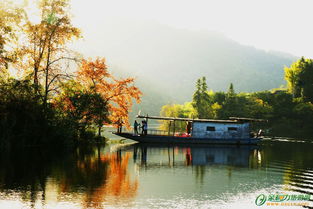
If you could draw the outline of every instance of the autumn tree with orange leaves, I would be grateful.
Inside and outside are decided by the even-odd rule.
[[[134,78],[116,79],[109,71],[104,59],[98,58],[96,59],[82,60],[80,67],[77,72],[76,78],[68,82],[63,85],[61,95],[54,100],[55,106],[76,123],[75,128],[80,136],[84,135],[87,128],[96,125],[98,129],[98,135],[101,136],[101,130],[104,124],[111,124],[116,126],[123,125],[129,128],[128,114],[131,110],[133,100],[140,103],[141,92],[134,84]]]
[[[70,74],[67,69],[70,61],[77,61],[77,53],[74,52],[68,49],[67,45],[72,39],[80,37],[80,30],[72,25],[71,22],[68,11],[69,4],[69,0],[40,0],[38,2],[41,19],[39,23],[33,23],[26,17],[24,31],[27,40],[21,49],[22,62],[19,63],[21,68],[32,77],[35,87],[36,93],[41,99],[45,108],[46,108],[51,92],[58,90],[58,83],[65,79],[69,78]],[[40,86],[44,87],[42,91],[40,91]]]
[[[77,73],[77,79],[80,84],[84,86],[88,91],[100,94],[104,100],[108,105],[110,123],[116,126],[123,125],[129,128],[130,126],[128,119],[128,114],[131,110],[132,104],[134,99],[139,104],[142,93],[134,84],[134,78],[117,79],[110,73],[104,59],[97,58],[96,60],[83,60],[80,68]]]
[[[23,5],[19,7],[9,0],[1,0],[0,5],[0,141],[1,147],[1,139],[7,147],[12,143],[17,144],[21,138],[30,138],[21,142],[21,144],[56,144],[56,139],[60,139],[60,145],[77,143],[77,139],[89,135],[86,130],[94,132],[96,126],[100,135],[103,124],[123,125],[129,128],[128,114],[131,110],[134,101],[140,102],[141,92],[134,84],[134,78],[128,78],[120,79],[113,76],[109,71],[104,59],[83,59],[79,53],[71,50],[69,46],[72,41],[81,37],[81,30],[72,24],[69,11],[70,5],[70,0],[35,0],[31,3],[37,3],[38,18],[37,22],[28,17],[28,12]],[[19,72],[19,78],[13,78],[11,70]],[[78,66],[77,72],[74,71]],[[92,137],[96,134],[92,133]]]

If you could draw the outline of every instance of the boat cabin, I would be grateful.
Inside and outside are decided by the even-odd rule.
[[[200,139],[235,139],[233,140],[240,139],[246,139],[250,138],[250,122],[255,121],[261,122],[265,120],[260,119],[242,118],[234,117],[230,117],[229,120],[224,120],[202,119],[180,118],[169,117],[151,116],[146,116],[138,115],[137,118],[144,118],[147,123],[149,119],[162,120],[166,120],[170,121],[167,135],[171,135],[177,137],[181,136],[182,137],[190,137]],[[179,132],[175,129],[175,125],[178,121],[186,124],[186,128],[184,133]]]
[[[210,122],[194,121],[192,124],[192,131],[191,133],[192,137],[197,138],[205,138],[226,139],[224,138],[233,139],[240,139],[249,138],[250,128],[250,126],[248,122],[235,121],[223,121],[213,122],[215,121]]]

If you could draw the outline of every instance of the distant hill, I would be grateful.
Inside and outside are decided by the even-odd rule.
[[[186,101],[190,101],[195,88],[195,83],[198,78],[202,76],[206,76],[209,89],[216,91],[226,91],[231,81],[234,85],[236,93],[243,91],[248,92],[264,90],[275,88],[285,84],[283,67],[291,64],[297,57],[280,52],[268,52],[249,46],[242,45],[218,33],[211,32],[180,29],[154,23],[127,24],[121,23],[98,35],[99,39],[95,40],[96,48],[85,49],[95,55],[107,57],[111,67],[116,75],[127,76],[137,76],[137,84],[142,90],[144,94],[142,105],[133,108],[136,113],[140,108],[143,113],[158,114],[161,106],[167,103],[182,103]]]

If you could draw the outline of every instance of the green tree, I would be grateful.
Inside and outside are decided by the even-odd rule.
[[[235,96],[235,92],[234,87],[232,82],[230,85],[227,93],[229,97],[234,96]]]
[[[289,68],[285,66],[285,78],[287,81],[289,90],[292,94],[294,98],[296,98],[301,97],[304,101],[308,101],[313,102],[313,60],[311,59],[305,59],[303,56],[302,58],[292,64]]]
[[[196,90],[194,94],[193,95],[193,99],[192,104],[197,113],[197,117],[200,118],[208,118],[212,116],[211,112],[210,103],[211,105],[210,96],[208,92],[208,89],[205,76],[204,78],[203,76],[202,78],[198,79],[196,85]]]
[[[225,100],[222,105],[222,107],[219,112],[218,115],[219,118],[223,119],[227,119],[232,116],[241,116],[242,114],[242,107],[240,104],[239,99],[243,100],[245,98],[241,97],[238,97],[235,93],[234,87],[232,83],[231,83],[228,90],[226,94]]]
[[[160,115],[166,117],[186,118],[193,118],[196,114],[195,110],[193,107],[191,102],[188,102],[182,105],[178,104],[167,105],[164,105],[161,110]],[[175,124],[175,129],[178,131],[185,131],[186,129],[186,122],[176,121]],[[169,121],[161,121],[161,123],[160,127],[162,130],[169,131],[170,127],[170,123]],[[172,124],[171,124],[172,127],[174,125]]]
[[[225,92],[217,92],[213,93],[213,94],[211,98],[212,98],[212,103],[219,103],[217,104],[221,105],[225,102],[226,98],[226,96],[227,96]]]
[[[8,147],[30,145],[40,145],[47,144],[64,146],[65,144],[69,145],[71,144],[72,130],[64,120],[56,115],[53,109],[49,107],[44,115],[41,103],[34,93],[35,87],[30,80],[20,80],[10,79],[4,82],[0,82],[0,146]]]
[[[101,94],[89,90],[85,88],[77,82],[73,80],[71,80],[63,84],[62,88],[62,92],[54,101],[55,106],[56,106],[61,114],[68,118],[72,121],[75,130],[77,130],[80,136],[84,136],[87,128],[92,128],[92,126],[96,125],[98,129],[98,135],[101,136],[101,129],[104,123],[108,123],[109,121],[108,116],[109,114],[107,101],[104,100]]]

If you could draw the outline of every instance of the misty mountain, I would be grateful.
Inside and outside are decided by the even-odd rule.
[[[268,52],[249,46],[242,45],[218,33],[203,31],[196,31],[184,29],[180,29],[155,23],[125,24],[120,23],[108,28],[112,29],[98,34],[97,45],[102,47],[93,48],[90,52],[100,56],[105,56],[115,74],[123,76],[135,76],[137,79],[137,85],[141,88],[144,94],[143,101],[141,105],[134,108],[134,112],[140,109],[145,113],[149,113],[158,114],[162,105],[169,103],[182,103],[186,101],[190,101],[195,88],[195,83],[198,78],[202,76],[206,76],[209,89],[216,91],[226,91],[230,83],[234,84],[236,93],[243,91],[248,92],[266,90],[278,87],[285,84],[284,77],[284,66],[289,66],[297,57],[280,52]]]

